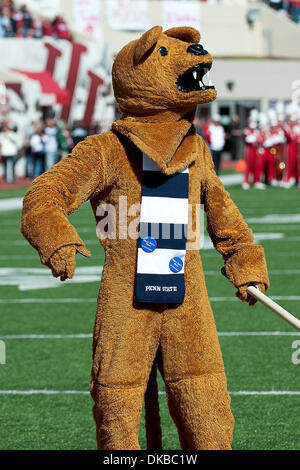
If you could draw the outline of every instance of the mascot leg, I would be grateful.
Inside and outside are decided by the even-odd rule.
[[[231,448],[233,425],[234,422],[230,408],[230,399],[227,392],[225,373],[213,373],[211,374],[204,374],[198,377],[193,377],[173,382],[166,382],[166,388],[170,413],[177,427],[181,444],[182,450],[230,450]]]
[[[184,303],[178,308],[167,313],[162,328],[161,344],[162,354],[163,375],[165,383],[170,413],[177,427],[182,449],[187,450],[212,450],[231,449],[234,420],[230,408],[230,398],[228,394],[223,362],[212,312],[210,308],[206,292],[202,292],[202,301],[200,305]]]
[[[94,403],[93,413],[96,424],[97,445],[100,450],[140,450],[138,439],[139,426],[144,395],[159,341],[161,319],[160,315],[145,309],[136,309],[124,302],[121,309],[116,309],[117,300],[113,301],[111,294],[112,304],[102,306],[97,315],[94,333],[94,344],[93,365],[91,377],[91,393]]]
[[[96,424],[96,437],[99,450],[140,450],[138,439],[139,426],[142,408],[143,397],[146,387],[146,383],[145,385],[133,387],[124,387],[120,388],[107,386],[97,386],[97,396],[94,395],[95,404],[93,408],[93,413]]]

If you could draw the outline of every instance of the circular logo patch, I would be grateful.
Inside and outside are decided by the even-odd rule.
[[[170,260],[169,265],[170,270],[174,273],[177,273],[181,271],[183,267],[183,263],[182,259],[178,257],[175,257]]]
[[[143,239],[141,243],[141,247],[143,250],[144,251],[148,253],[152,252],[156,249],[157,245],[157,241],[153,238],[149,236]]]

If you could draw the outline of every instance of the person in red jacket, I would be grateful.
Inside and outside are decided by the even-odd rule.
[[[245,147],[245,152],[246,168],[244,176],[244,181],[241,187],[246,190],[250,188],[250,183],[253,182],[254,188],[259,189],[265,189],[265,185],[260,181],[261,177],[262,165],[262,160],[261,156],[258,151],[259,139],[260,133],[257,127],[257,122],[252,118],[250,117],[248,125],[243,132],[243,136]]]
[[[299,184],[300,170],[299,154],[300,132],[300,125],[298,121],[298,116],[296,112],[293,112],[289,117],[287,122],[285,125],[284,130],[287,141],[287,152],[286,171],[284,177],[284,183],[282,187],[289,188],[295,184]]]
[[[278,113],[272,110],[270,116],[271,125],[273,122],[272,131],[274,138],[274,145],[276,152],[274,158],[274,164],[275,176],[276,184],[281,186],[282,184],[283,176],[285,168],[285,156],[286,138],[284,128],[284,118]]]
[[[273,146],[274,140],[269,123],[267,117],[264,113],[260,113],[260,129],[258,142],[259,146],[259,150],[258,151],[261,156],[262,163],[261,168],[264,175],[266,184],[277,185],[275,178],[274,159],[274,148]]]
[[[286,12],[287,11],[291,18],[294,22],[299,24],[300,22],[300,1],[298,0],[284,0],[283,4],[283,8]]]
[[[210,135],[209,130],[210,122],[211,122],[209,118],[203,125],[202,128],[203,136],[209,148],[210,148],[211,143],[210,140]]]
[[[265,161],[264,165],[266,184],[273,186],[278,186],[280,176],[276,175],[276,170],[278,163],[283,147],[285,140],[285,136],[282,128],[278,124],[277,118],[275,113],[269,111],[269,124],[264,123],[264,128],[260,135],[260,143],[264,150],[264,161]]]
[[[53,24],[53,28],[55,36],[59,39],[70,40],[72,39],[71,36],[70,32],[66,23],[62,17],[61,16],[57,16],[54,21]]]
[[[45,19],[42,24],[42,32],[43,36],[50,37],[52,37],[54,34],[53,27],[50,21]]]

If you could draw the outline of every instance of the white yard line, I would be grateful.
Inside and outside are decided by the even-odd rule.
[[[259,396],[264,396],[262,395],[269,396],[289,395],[291,396],[293,395],[296,396],[300,396],[300,391],[281,391],[271,390],[269,391],[229,391],[230,396],[231,395],[237,395],[252,396],[250,395]]]
[[[18,210],[22,209],[23,203],[23,198],[3,198],[5,199],[0,199],[0,212],[7,211]]]
[[[300,223],[300,213],[296,213],[298,214],[268,214],[264,216],[252,218],[246,218],[246,222],[250,223],[261,224],[279,224],[286,223],[284,224],[296,223]]]
[[[0,340],[29,339],[88,339],[92,338],[92,333],[80,333],[78,334],[20,334],[0,335]],[[273,337],[284,336],[282,337],[291,336],[300,336],[300,332],[292,332],[270,331],[226,331],[222,332],[218,332],[218,336],[223,337],[256,336],[269,336]]]
[[[98,300],[95,298],[43,298],[45,299],[39,298],[22,298],[20,299],[0,299],[0,304],[4,304],[35,303],[86,303],[86,302],[90,303],[90,302],[94,303]]]
[[[2,340],[21,339],[81,339],[92,338],[92,334],[90,333],[82,333],[78,334],[23,334],[5,335],[1,335],[0,333],[0,339]]]
[[[5,395],[60,395],[58,394],[67,395],[89,395],[90,393],[89,391],[81,390],[0,390],[0,394]]]
[[[35,254],[37,255],[8,255],[0,256],[0,261],[9,260],[9,261],[14,260],[37,260],[35,261],[39,262],[39,257],[37,253]],[[104,255],[97,255],[93,254],[92,256],[93,260],[95,259],[99,259],[104,260]],[[84,261],[83,258],[82,261]]]
[[[300,237],[283,237],[285,238],[271,239],[271,238],[267,240],[265,239],[265,241],[271,242],[275,241],[282,242],[289,242],[300,241]],[[256,235],[256,236],[260,234],[258,234],[257,233],[253,235],[255,236]],[[264,240],[260,240],[263,241],[264,241]]]
[[[294,257],[292,258],[299,257],[300,255],[300,249],[298,252],[292,251],[278,251],[268,250],[265,246],[265,253],[267,257],[275,255],[277,257]]]
[[[221,175],[219,178],[224,186],[230,186],[238,184],[241,184],[243,181],[243,174],[230,174],[228,175]]]
[[[51,395],[88,395],[91,393],[86,390],[37,390],[31,389],[33,390],[0,390],[0,395]],[[278,390],[262,391],[246,391],[243,390],[239,391],[229,391],[229,395],[250,396],[300,396],[300,391],[294,391],[284,390],[276,391]],[[159,395],[165,395],[165,391],[159,391]]]
[[[227,331],[223,332],[218,332],[218,336],[234,337],[237,336],[237,337],[242,336],[272,336],[270,337],[277,336],[300,336],[300,332],[294,332],[268,331]]]

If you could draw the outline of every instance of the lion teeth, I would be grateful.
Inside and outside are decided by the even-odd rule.
[[[209,80],[209,72],[208,72],[203,76],[202,81],[204,84],[207,84]]]
[[[197,79],[197,71],[194,71],[193,74],[194,79]]]

